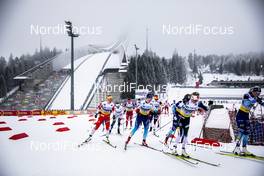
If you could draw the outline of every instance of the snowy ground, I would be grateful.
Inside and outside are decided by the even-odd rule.
[[[153,176],[179,174],[183,176],[187,175],[220,176],[231,174],[241,176],[258,176],[262,175],[263,169],[263,163],[256,162],[219,155],[216,152],[220,150],[219,148],[209,149],[199,148],[195,148],[189,145],[187,151],[194,157],[217,163],[222,163],[220,167],[209,166],[201,163],[195,167],[156,151],[151,150],[134,144],[134,142],[141,142],[142,138],[142,129],[139,130],[132,139],[127,151],[123,151],[124,143],[130,131],[121,127],[122,136],[116,134],[116,128],[110,138],[113,144],[117,145],[116,149],[110,147],[102,141],[103,137],[102,127],[98,130],[90,144],[86,145],[81,148],[76,146],[84,140],[85,140],[93,126],[93,116],[85,115],[80,115],[74,118],[68,118],[68,116],[59,116],[55,118],[45,117],[47,121],[39,121],[37,120],[44,117],[37,116],[33,117],[5,117],[0,116],[0,122],[6,122],[6,124],[0,124],[0,127],[10,127],[14,130],[8,131],[0,131],[0,176],[51,176],[55,175],[60,176],[68,176],[72,175],[85,176],[112,176],[125,175],[129,176],[142,175],[149,175]],[[203,116],[198,116],[191,119],[189,135],[189,141],[199,136],[203,121]],[[159,141],[163,141],[165,135],[171,127],[171,123],[158,132],[160,136],[159,139],[150,133],[147,141],[149,145],[161,149],[162,145]],[[169,89],[169,101],[181,99],[185,93],[186,89],[177,89]],[[264,156],[264,147],[260,146],[249,146],[249,150],[258,155]],[[8,139],[12,135],[25,132],[29,135],[29,137],[15,141]],[[162,114],[161,121],[161,126],[171,120],[171,116]],[[68,127],[71,131],[61,132],[55,132],[59,127]],[[222,149],[231,151],[234,144],[223,145]],[[65,125],[52,125],[56,122],[63,122]],[[27,121],[17,121],[21,118],[25,118]],[[194,90],[188,89],[188,94]]]
[[[263,168],[263,164],[251,161],[223,156],[214,153],[220,149],[206,149],[198,148],[195,150],[189,146],[188,150],[192,156],[213,162],[221,163],[220,167],[209,166],[201,163],[194,167],[156,151],[151,150],[134,144],[134,142],[141,142],[142,134],[141,128],[133,138],[129,146],[127,151],[123,151],[123,146],[130,130],[121,130],[123,134],[122,136],[116,134],[116,128],[110,138],[112,142],[118,146],[115,149],[102,142],[102,128],[100,128],[89,145],[85,145],[81,149],[76,146],[89,135],[88,131],[93,126],[93,122],[88,120],[94,118],[87,115],[79,115],[78,117],[72,118],[67,118],[67,116],[60,116],[55,119],[51,119],[47,116],[47,121],[38,121],[41,117],[37,117],[27,118],[27,121],[18,121],[19,117],[0,117],[0,121],[4,121],[8,124],[1,124],[0,127],[8,126],[12,128],[12,131],[0,132],[0,176],[43,176],[54,175],[61,176],[76,175],[81,176],[88,175],[92,176],[115,175],[126,175],[130,176],[141,175],[153,175],[151,176],[178,174],[183,175],[201,175],[206,176],[217,175],[221,176],[230,174],[242,176],[247,175],[253,176],[262,175]],[[162,146],[159,140],[163,140],[165,133],[170,129],[171,123],[159,132],[160,139],[149,133],[148,144],[161,150]],[[201,115],[191,119],[190,139],[198,136],[202,125],[203,119]],[[14,141],[8,139],[12,134],[26,132],[30,137]],[[249,149],[259,155],[264,155],[264,147],[256,146],[250,146]],[[71,131],[63,132],[56,132],[56,128],[68,126]],[[172,118],[163,114],[161,123],[164,124]],[[64,122],[66,125],[53,126],[53,122]],[[229,144],[227,149],[232,150]]]

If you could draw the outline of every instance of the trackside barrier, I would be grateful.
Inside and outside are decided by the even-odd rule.
[[[1,111],[0,109],[0,116],[43,116],[50,115],[54,116],[61,115],[84,115],[86,114],[91,115],[95,113],[95,111],[93,110],[73,110],[75,111],[67,110],[27,110],[7,110]]]

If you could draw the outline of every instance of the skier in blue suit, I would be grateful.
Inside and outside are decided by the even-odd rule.
[[[233,151],[233,153],[240,155],[254,155],[248,151],[247,148],[248,141],[249,137],[250,129],[250,124],[249,115],[250,111],[254,106],[257,102],[258,103],[263,106],[264,106],[264,101],[259,96],[261,92],[261,88],[257,86],[255,86],[250,89],[248,93],[244,94],[242,101],[242,103],[236,116],[236,121],[238,129],[238,135],[235,148]],[[242,149],[241,151],[240,146],[242,143]]]
[[[153,106],[151,102],[153,95],[149,93],[148,95],[147,93],[146,99],[140,102],[139,106],[136,109],[137,116],[136,117],[135,125],[127,139],[125,143],[125,150],[126,148],[126,147],[132,137],[138,129],[141,124],[143,123],[144,127],[144,129],[142,145],[147,146],[146,140],[148,133],[149,126],[150,120],[151,115],[152,117],[153,107]]]
[[[167,146],[167,142],[169,138],[170,137],[174,134],[177,128],[179,128],[180,133],[176,138],[176,143],[174,146],[174,152],[177,156],[177,144],[182,141],[182,155],[186,157],[189,157],[185,149],[185,145],[187,144],[187,138],[189,129],[190,119],[190,118],[195,111],[200,110],[208,111],[208,107],[204,105],[200,100],[199,102],[200,96],[198,92],[194,92],[191,94],[186,94],[183,99],[183,100],[176,103],[175,106],[175,115],[173,119],[173,124],[171,129],[167,134],[164,143],[165,146]]]

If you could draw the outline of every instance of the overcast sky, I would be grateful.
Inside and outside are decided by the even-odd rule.
[[[180,54],[185,56],[195,48],[198,54],[214,54],[245,53],[251,51],[263,51],[264,47],[264,27],[262,18],[263,14],[263,7],[260,1],[250,0],[142,0],[59,0],[7,0],[0,3],[0,55],[7,57],[11,53],[19,56],[24,53],[33,53],[36,48],[39,48],[40,37],[31,31],[31,26],[45,26],[43,27],[62,25],[65,19],[69,19],[77,26],[83,26],[87,27],[91,30],[96,27],[100,27],[100,35],[83,35],[75,40],[76,47],[88,44],[110,44],[116,41],[120,36],[129,35],[128,54],[134,54],[133,44],[137,44],[142,52],[145,48],[145,43],[146,27],[149,27],[149,41],[151,49],[161,56],[170,57],[175,47]],[[232,34],[220,35],[207,35],[203,34],[195,35],[182,34],[176,33],[172,34],[164,33],[163,29],[164,25],[173,27],[186,26],[193,25],[231,27],[233,32]],[[64,35],[49,34],[47,35],[42,35],[43,46],[56,47],[60,49],[68,48],[70,43],[69,38]]]

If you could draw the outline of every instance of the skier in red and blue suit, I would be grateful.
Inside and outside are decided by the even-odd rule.
[[[98,109],[98,114],[99,116],[97,122],[96,121],[95,126],[92,130],[90,134],[88,139],[86,141],[92,140],[91,139],[93,135],[103,122],[104,124],[105,122],[105,127],[107,132],[106,133],[106,140],[109,141],[109,135],[110,121],[110,117],[111,113],[113,113],[115,109],[115,106],[111,99],[113,99],[111,95],[107,95],[106,99],[107,100],[99,104]]]

